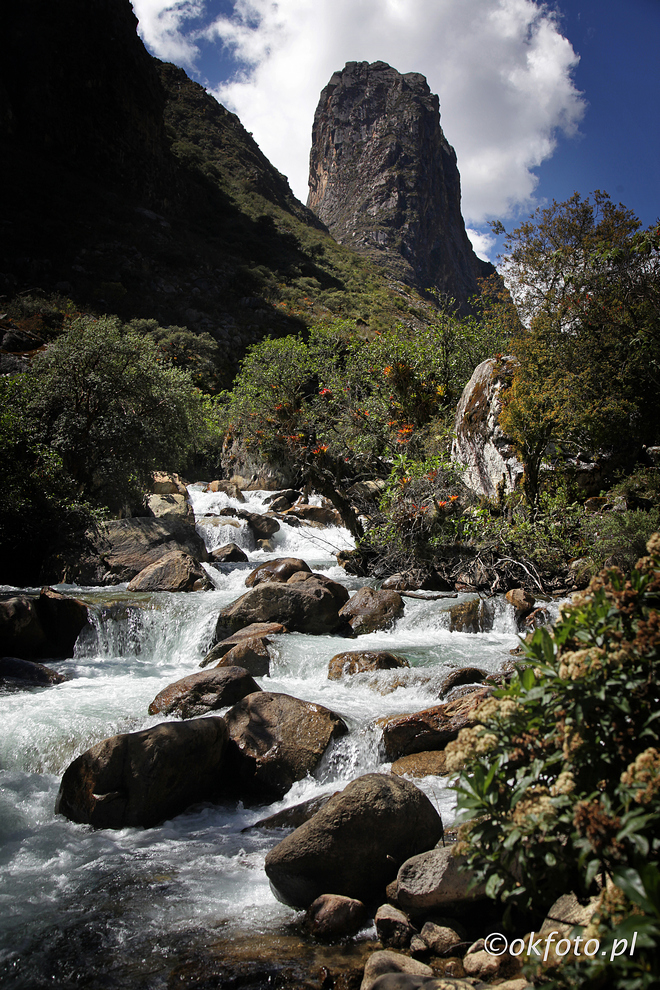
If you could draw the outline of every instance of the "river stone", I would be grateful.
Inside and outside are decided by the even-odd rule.
[[[433,971],[430,966],[391,950],[387,949],[372,953],[365,966],[364,974],[360,990],[378,990],[382,987],[403,988],[424,986],[424,982],[402,982],[386,983],[381,981],[389,977],[403,976],[420,978],[425,980],[433,977]]]
[[[245,510],[238,510],[236,515],[247,522],[256,539],[268,539],[280,530],[280,525],[276,518],[269,514],[256,513]]]
[[[209,485],[207,490],[214,493],[219,492],[223,492],[240,503],[244,503],[246,501],[240,488],[234,481],[214,480]]]
[[[507,602],[513,606],[521,617],[527,614],[533,610],[536,601],[533,595],[523,588],[515,588],[508,591],[505,596]]]
[[[465,696],[416,713],[394,716],[383,720],[383,741],[388,759],[395,760],[402,756],[434,749],[440,750],[457,737],[460,730],[475,724],[473,716],[474,708],[491,693],[491,687],[477,689]]]
[[[198,590],[195,586],[199,581],[207,589],[212,586],[206,573],[198,562],[187,553],[179,550],[172,550],[155,562],[147,566],[141,571],[129,582],[127,590],[133,592],[154,592],[158,591],[183,592]]]
[[[285,584],[264,583],[253,588],[220,612],[216,627],[216,639],[220,641],[230,636],[233,632],[253,623],[278,622],[286,626],[289,630],[321,635],[334,632],[344,624],[339,614],[338,604],[331,591],[318,584],[308,588],[305,581],[301,586],[292,586]]]
[[[349,651],[337,654],[329,660],[328,678],[332,680],[338,680],[345,676],[358,673],[409,667],[408,661],[404,658],[385,651]]]
[[[247,639],[262,638],[272,635],[289,632],[287,628],[280,623],[274,622],[257,623],[246,625],[229,636],[216,643],[206,655],[198,666],[204,667],[221,659],[237,644]]]
[[[450,772],[446,768],[446,752],[440,751],[424,751],[403,756],[393,762],[391,768],[391,772],[401,776],[408,776],[419,778],[432,775],[439,776],[448,776]]]
[[[387,947],[404,949],[409,945],[412,937],[416,930],[405,913],[392,905],[385,903],[380,906],[376,912],[374,922],[378,936],[382,944]]]
[[[465,667],[453,671],[443,680],[439,694],[440,698],[448,695],[454,688],[465,685],[482,683],[489,673],[481,668],[471,667]]]
[[[293,515],[302,520],[321,524],[323,526],[341,526],[342,522],[341,517],[337,510],[332,508],[320,506],[301,504],[296,503],[285,513]]]
[[[151,827],[180,813],[193,803],[216,800],[221,793],[223,760],[228,739],[227,728],[222,717],[210,717],[181,722],[160,724],[139,732],[122,734],[106,739],[89,749],[70,764],[62,778],[55,810],[74,821],[100,828],[120,829],[129,826]]]
[[[442,836],[442,823],[438,813],[429,800],[414,784],[392,775],[371,773],[358,778],[336,795],[312,818],[298,828],[267,854],[265,867],[276,897],[294,907],[306,907],[317,897],[329,890],[367,902],[382,898],[387,884],[394,878],[397,866],[416,852],[433,847]]]
[[[441,909],[457,909],[470,903],[485,898],[485,887],[482,883],[472,888],[473,872],[465,869],[465,857],[454,855],[454,847],[448,846],[430,850],[411,857],[399,869],[397,877],[397,900],[401,907],[416,914]]]
[[[262,563],[249,574],[245,581],[246,587],[252,587],[264,582],[286,583],[292,574],[303,571],[311,575],[311,570],[305,561],[299,558],[287,557],[289,558],[278,558]]]
[[[285,499],[292,506],[296,501],[302,497],[301,491],[289,488],[284,490],[278,491],[269,496],[264,499],[264,504],[270,504],[272,508],[275,501],[280,498]]]
[[[284,512],[292,507],[292,502],[284,496],[278,496],[269,503],[271,511],[276,512]]]
[[[350,598],[350,594],[348,590],[345,586],[323,574],[315,573],[307,573],[303,571],[298,571],[290,576],[286,584],[292,585],[301,586],[306,593],[312,593],[315,588],[320,588],[330,592],[337,604],[338,609],[342,607]]]
[[[378,630],[390,628],[396,620],[403,614],[404,606],[403,600],[397,591],[379,591],[369,587],[363,587],[340,609],[340,617],[347,619],[356,635],[365,634]]]
[[[457,603],[447,610],[450,616],[450,632],[476,633],[490,631],[493,625],[494,611],[491,603],[480,599],[473,599],[468,601]]]
[[[15,596],[0,603],[0,652],[12,656],[28,659],[55,657],[72,658],[76,640],[89,619],[86,605],[78,599],[56,592],[50,588],[43,588],[38,598],[25,595]]]
[[[13,657],[0,657],[0,684],[4,684],[19,687],[46,686],[61,683],[67,680],[65,676],[49,667],[37,662]]]
[[[246,670],[238,666],[227,666],[189,675],[169,685],[161,691],[151,703],[148,710],[149,714],[179,715],[183,719],[188,719],[203,715],[214,710],[233,705],[247,695],[261,690]]]
[[[147,504],[149,509],[155,518],[169,518],[180,519],[194,524],[194,512],[191,505],[186,496],[179,494],[153,494],[147,497]]]
[[[330,799],[336,792],[329,792],[324,794],[284,809],[256,822],[252,825],[248,826],[240,831],[247,831],[258,828],[275,829],[283,828],[290,829],[297,828],[316,814]]]
[[[426,921],[422,927],[420,935],[429,949],[435,954],[439,956],[444,956],[452,954],[452,950],[456,951],[458,946],[464,943],[464,939],[452,928],[444,925],[440,925],[432,921]]]
[[[307,910],[305,920],[305,926],[314,937],[322,939],[331,939],[354,935],[363,927],[367,919],[367,911],[365,905],[359,900],[338,894],[324,894],[314,900]]]
[[[242,667],[252,676],[268,676],[270,668],[270,657],[268,649],[269,640],[265,637],[253,637],[242,640],[233,647],[219,660],[214,669],[233,666]]]
[[[230,748],[237,789],[251,799],[271,801],[284,795],[296,780],[300,780],[315,770],[331,740],[347,734],[348,729],[340,716],[320,705],[298,699],[285,694],[260,691],[247,696],[235,705],[225,716],[230,738],[233,744]]]
[[[232,542],[221,547],[217,548],[210,552],[210,558],[213,563],[227,563],[248,562],[249,559],[246,553],[237,544]]]

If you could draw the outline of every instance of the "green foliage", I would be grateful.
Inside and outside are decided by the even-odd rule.
[[[530,666],[519,668],[508,688],[497,692],[477,708],[478,727],[462,731],[447,748],[448,767],[462,770],[457,783],[459,819],[464,823],[459,847],[487,887],[488,895],[503,902],[508,920],[539,917],[559,895],[573,890],[581,899],[594,893],[596,878],[614,880],[602,892],[598,911],[601,937],[618,935],[617,922],[635,907],[640,914],[629,920],[645,934],[633,958],[607,964],[607,987],[654,986],[660,976],[658,875],[660,834],[660,535],[655,534],[648,543],[649,556],[640,560],[628,577],[617,568],[604,572],[563,612],[552,634],[539,629],[525,648]],[[602,976],[604,961],[580,959],[573,970],[567,966],[563,985],[600,986],[605,984],[585,982]]]
[[[658,252],[660,228],[639,232],[639,222],[629,210],[611,203],[606,194],[596,191],[592,201],[576,194],[566,202],[541,209],[512,233],[505,243],[504,274],[527,329],[514,337],[512,350],[519,363],[511,386],[505,396],[500,425],[513,440],[525,465],[527,495],[532,502],[538,497],[540,465],[551,441],[561,454],[579,449],[618,451],[623,460],[633,458],[643,444],[655,442],[660,431],[660,256]]]

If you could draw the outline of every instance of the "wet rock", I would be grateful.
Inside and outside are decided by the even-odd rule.
[[[73,656],[75,642],[88,620],[88,609],[82,601],[59,593],[49,588],[43,588],[38,598],[22,595],[10,598],[0,603],[0,653],[25,659]]]
[[[472,600],[455,604],[448,611],[450,615],[450,631],[455,632],[476,633],[490,631],[493,625],[494,611],[491,603],[480,599],[472,599]]]
[[[253,588],[220,612],[216,627],[216,638],[221,641],[235,631],[253,623],[278,622],[286,626],[289,630],[314,634],[327,634],[339,629],[343,624],[335,597],[328,589],[316,584],[308,589],[306,581],[301,587],[284,584],[265,583]]]
[[[280,525],[276,518],[269,514],[264,514],[252,512],[245,510],[240,510],[236,513],[239,518],[246,520],[252,532],[257,540],[263,539],[267,540],[280,530]]]
[[[232,743],[231,752],[236,789],[252,799],[271,801],[284,795],[294,783],[315,770],[330,742],[348,732],[345,722],[336,714],[323,706],[278,693],[260,692],[246,696],[226,714],[225,718]]]
[[[284,496],[279,496],[268,503],[270,504],[271,511],[276,512],[284,512],[292,507],[292,502]]]
[[[35,661],[26,660],[14,657],[0,657],[0,684],[15,687],[47,686],[64,682],[67,678],[51,668]]]
[[[417,590],[419,586],[417,582],[410,580],[404,573],[395,573],[386,578],[382,583],[381,590],[409,591],[413,591]]]
[[[239,629],[230,636],[224,638],[215,644],[200,663],[199,667],[205,667],[212,663],[216,662],[226,655],[235,645],[247,639],[260,638],[268,642],[267,636],[289,632],[286,626],[276,622],[254,622]]]
[[[341,526],[342,522],[341,517],[336,509],[319,506],[296,503],[285,513],[295,516],[303,521],[317,523],[323,526]]]
[[[474,724],[473,711],[490,693],[491,688],[480,688],[464,697],[429,708],[416,713],[395,716],[384,720],[383,740],[388,759],[394,760],[406,755],[436,749],[443,749],[448,742],[456,738],[460,730]]]
[[[416,930],[405,913],[399,909],[389,904],[383,904],[377,910],[374,921],[378,936],[383,946],[398,949],[403,949],[409,946],[410,941]]]
[[[270,668],[270,657],[268,649],[269,640],[265,637],[253,637],[241,641],[229,650],[218,662],[215,669],[234,666],[243,667],[251,676],[268,676]]]
[[[442,837],[442,823],[439,815],[427,797],[413,784],[391,775],[371,773],[360,777],[335,796],[312,818],[298,828],[267,854],[265,868],[277,898],[295,907],[306,907],[317,897],[329,889],[368,903],[382,896],[386,886],[394,877],[397,866],[416,850],[429,849]]]
[[[89,549],[77,558],[65,563],[62,579],[83,584],[110,585],[130,580],[146,567],[154,563],[173,550],[185,551],[198,562],[208,562],[208,555],[203,541],[192,525],[179,520],[140,517],[116,520],[100,523],[94,532],[88,534]]]
[[[439,776],[448,776],[450,772],[446,768],[446,752],[441,751],[426,751],[403,756],[392,763],[391,772],[401,776],[409,776],[417,778],[434,775]]]
[[[365,905],[360,901],[356,899],[337,894],[324,894],[314,900],[307,910],[305,920],[305,926],[314,937],[325,939],[339,938],[356,934],[364,925],[367,919],[367,911]]]
[[[154,592],[158,591],[181,592],[186,592],[203,589],[210,589],[212,585],[205,571],[195,559],[185,552],[178,550],[174,550],[167,553],[157,561],[147,566],[141,571],[129,582],[127,590],[133,592]]]
[[[507,602],[513,606],[517,612],[523,616],[531,612],[534,607],[536,600],[532,594],[522,588],[515,588],[508,591],[505,596]]]
[[[292,506],[298,499],[302,498],[302,493],[297,490],[288,488],[282,491],[278,491],[269,496],[264,499],[265,504],[269,504],[273,508],[275,502],[280,498],[285,499]]]
[[[330,792],[297,804],[258,821],[242,830],[247,831],[258,828],[274,829],[285,828],[292,829],[297,828],[312,817],[328,802],[335,792]]]
[[[322,574],[314,573],[307,573],[303,571],[298,571],[290,576],[286,584],[293,585],[302,586],[305,592],[310,593],[316,588],[320,588],[330,592],[337,603],[337,607],[340,608],[349,600],[350,596],[347,588],[340,583]]]
[[[246,670],[238,666],[227,666],[192,674],[180,679],[164,688],[149,705],[148,714],[179,715],[183,720],[200,716],[214,710],[233,705],[247,695],[261,690]]]
[[[353,630],[357,635],[369,633],[378,630],[390,628],[403,613],[404,609],[403,598],[395,591],[379,591],[369,587],[363,587],[343,606],[340,612],[340,616],[348,621]]]
[[[401,668],[408,668],[409,664],[406,659],[385,651],[350,651],[337,654],[329,660],[328,678],[332,680],[338,680],[345,676],[358,673]]]
[[[311,574],[311,570],[305,561],[299,558],[288,557],[267,561],[261,564],[246,577],[245,585],[249,588],[265,582],[286,583],[293,574],[299,572]]]
[[[247,555],[237,544],[232,542],[216,549],[210,552],[210,558],[213,563],[227,563],[248,562],[249,559]]]
[[[375,953],[370,956],[365,966],[363,979],[360,990],[409,990],[413,990],[417,987],[424,986],[424,982],[416,981],[412,982],[396,981],[385,982],[386,977],[398,975],[429,979],[433,978],[433,971],[430,966],[391,950],[386,949]]]
[[[482,683],[488,675],[487,671],[474,667],[465,667],[453,671],[446,677],[442,683],[439,694],[441,698],[448,695],[454,688],[465,685]]]
[[[211,492],[223,492],[240,503],[244,503],[246,501],[240,488],[234,481],[218,480],[214,480],[209,485],[207,490]]]
[[[485,898],[485,886],[481,884],[472,888],[473,876],[472,871],[464,869],[466,858],[454,855],[453,846],[449,846],[430,850],[410,858],[399,869],[397,877],[397,899],[402,908],[416,914],[441,909],[459,909],[474,902]]]
[[[148,508],[155,518],[168,518],[179,519],[194,524],[194,512],[191,505],[186,496],[179,494],[153,494],[148,497],[147,502]]]
[[[216,800],[220,793],[223,781],[223,760],[228,738],[227,728],[222,717],[211,717],[181,722],[161,724],[143,731],[119,735],[103,740],[73,761],[63,775],[56,803],[56,811],[74,821],[100,828],[120,829],[129,826],[150,827],[181,812],[193,803]]]
[[[442,957],[455,953],[464,940],[453,928],[445,925],[440,925],[432,921],[426,921],[422,927],[420,935],[429,949],[435,954]]]

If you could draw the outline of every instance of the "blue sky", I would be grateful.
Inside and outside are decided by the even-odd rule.
[[[501,219],[509,229],[539,205],[601,188],[633,210],[647,226],[660,217],[660,0],[561,0],[547,5],[535,0],[132,0],[144,42],[155,56],[177,63],[239,116],[274,165],[286,175],[299,199],[305,200],[312,119],[320,92],[332,74],[349,60],[386,61],[402,72],[421,71],[440,98],[442,127],[458,155],[465,221],[480,252],[494,260],[498,245],[489,234],[488,219]]]

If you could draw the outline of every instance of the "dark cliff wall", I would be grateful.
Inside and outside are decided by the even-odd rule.
[[[333,76],[320,97],[313,124],[308,206],[319,216],[336,239],[386,267],[393,276],[422,290],[435,287],[465,306],[470,296],[478,291],[477,278],[489,276],[495,269],[477,258],[466,235],[460,207],[460,181],[454,149],[447,142],[440,126],[438,97],[432,94],[423,75],[416,73],[401,74],[383,62],[351,62]]]

